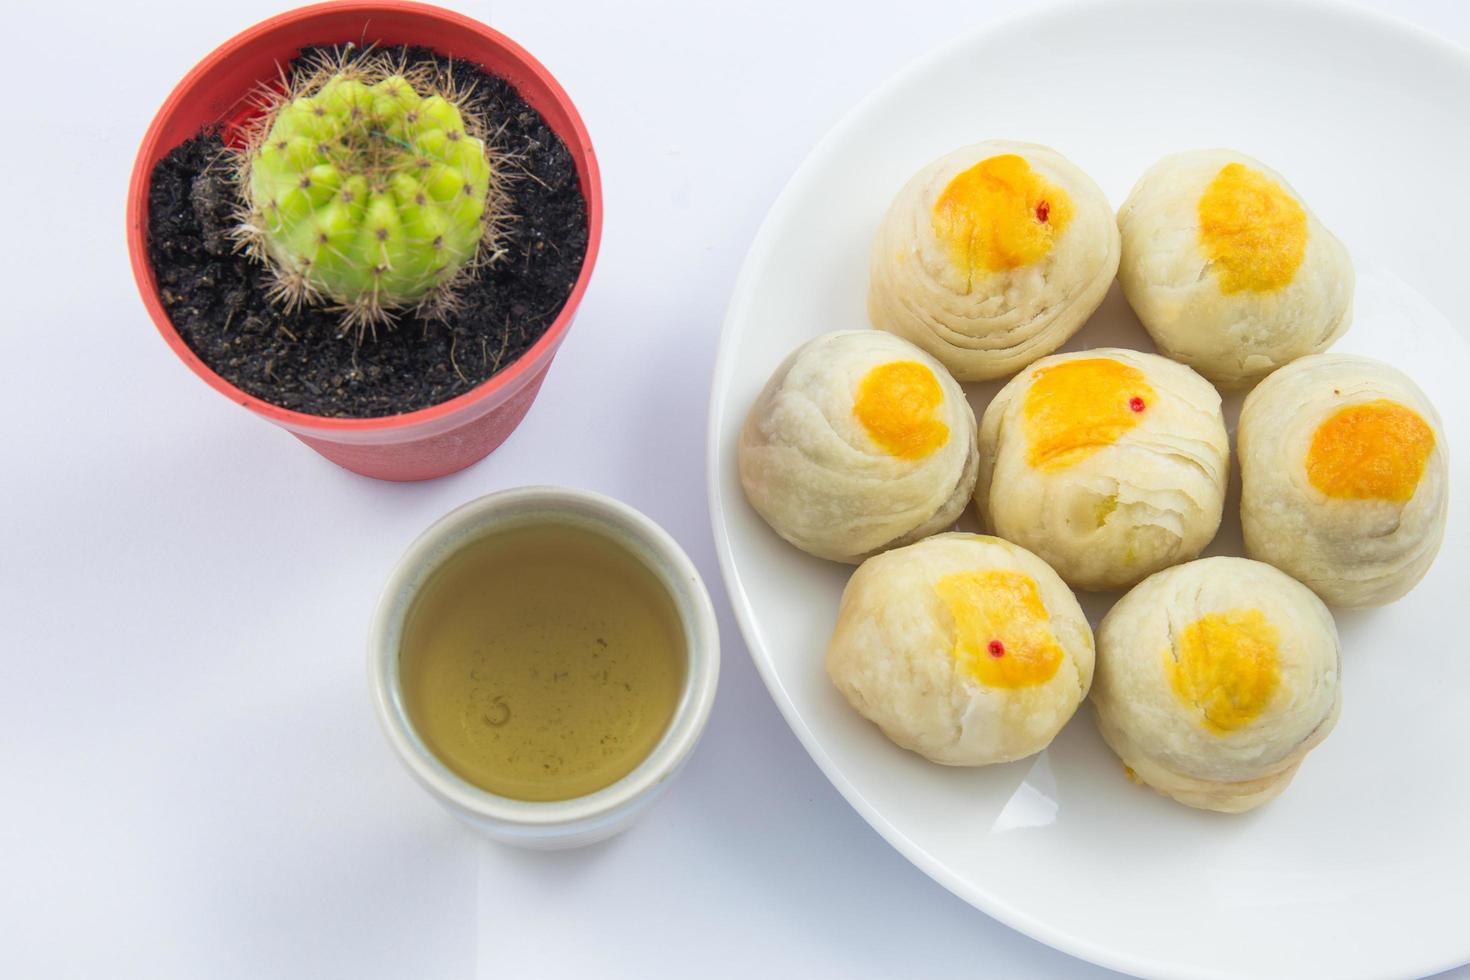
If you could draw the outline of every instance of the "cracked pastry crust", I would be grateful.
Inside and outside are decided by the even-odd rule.
[[[1091,686],[1094,663],[1093,635],[1074,595],[1046,563],[1021,547],[994,537],[955,532],[942,534],[869,559],[857,569],[845,589],[826,656],[828,676],[855,710],[874,723],[896,744],[943,765],[976,766],[1021,759],[1045,748],[1071,717]]]
[[[1136,779],[1164,795],[1192,807],[1232,813],[1254,809],[1284,791],[1305,756],[1331,732],[1340,711],[1340,649],[1335,625],[1326,607],[1309,589],[1269,565],[1241,558],[1215,556],[1156,573],[1129,592],[1113,608],[1099,626],[1097,676],[1091,696],[1100,733]]]
[[[973,412],[960,387],[936,360],[902,339],[876,330],[827,333],[798,348],[778,367],[748,413],[738,444],[738,467],[745,495],[757,512],[787,541],[816,557],[856,564],[875,552],[903,545],[952,526],[972,496],[978,465]]]
[[[1050,356],[1037,361],[1003,387],[986,409],[979,430],[980,465],[975,500],[984,527],[1035,552],[1076,589],[1105,590],[1131,586],[1155,571],[1194,558],[1214,537],[1220,524],[1229,471],[1229,444],[1218,392],[1191,369],[1159,356],[1125,349],[1106,348]]]
[[[1267,378],[1244,402],[1238,429],[1242,487],[1241,515],[1247,554],[1290,573],[1335,607],[1379,606],[1402,597],[1420,581],[1436,557],[1445,535],[1448,503],[1448,461],[1440,419],[1424,393],[1401,372],[1381,362],[1361,356],[1325,354],[1301,358]]]
[[[959,149],[927,165],[901,189],[880,226],[871,254],[868,308],[872,325],[910,340],[933,355],[962,382],[1003,377],[1058,348],[1076,332],[1101,303],[1117,271],[1120,254],[1119,236],[1112,210],[1100,188],[1077,167],[1049,147],[1017,142],[989,141]]]
[[[1321,224],[1282,177],[1258,161],[1228,149],[1182,152],[1162,159],[1142,176],[1117,214],[1123,253],[1117,276],[1131,306],[1161,352],[1192,367],[1222,389],[1246,388],[1294,358],[1324,350],[1348,329],[1355,276],[1346,248]]]

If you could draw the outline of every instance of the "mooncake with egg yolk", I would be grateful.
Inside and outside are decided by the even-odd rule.
[[[956,150],[922,168],[897,194],[880,226],[871,252],[868,308],[872,325],[906,338],[932,354],[962,382],[1002,377],[1057,349],[1076,332],[1101,303],[1117,271],[1120,254],[1119,235],[1112,210],[1100,188],[1076,166],[1049,147],[1008,141],[987,141]]]
[[[1331,605],[1345,607],[1379,606],[1402,597],[1423,578],[1437,555],[1445,535],[1449,495],[1446,445],[1439,418],[1425,394],[1404,373],[1379,361],[1355,355],[1323,354],[1301,358],[1267,378],[1246,398],[1237,430],[1242,480],[1241,516],[1247,554],[1276,566],[1304,583]]]
[[[1229,149],[1190,151],[1163,158],[1142,176],[1117,214],[1123,249],[1117,277],[1130,304],[1161,353],[1188,365],[1224,390],[1245,388],[1298,357],[1324,350],[1347,330],[1351,320],[1354,269],[1345,247],[1319,221],[1283,177],[1258,161]]]
[[[955,532],[943,534],[874,557],[861,564],[846,586],[826,655],[828,676],[854,709],[898,745],[945,765],[978,766],[1021,759],[1045,748],[1075,712],[1090,687],[1094,664],[1093,634],[1072,592],[1046,563],[1023,548],[995,537]]]
[[[1103,619],[1098,631],[1097,674],[1091,695],[1099,730],[1133,779],[1191,807],[1232,813],[1245,812],[1269,801],[1285,791],[1305,756],[1325,739],[1337,721],[1341,703],[1340,648],[1335,624],[1327,608],[1309,589],[1273,567],[1243,558],[1214,556],[1157,572],[1126,594]]]
[[[874,552],[908,543],[951,526],[962,513],[973,490],[978,463],[973,412],[958,384],[934,358],[894,335],[872,330],[827,333],[801,346],[778,367],[748,413],[738,444],[738,467],[745,495],[754,508],[778,534],[800,549],[821,558],[855,564]]]
[[[986,528],[1037,553],[1075,589],[1104,590],[1131,586],[1155,571],[1194,558],[1213,539],[1220,524],[1229,472],[1229,444],[1218,392],[1191,369],[1154,354],[1107,348],[1048,356],[1033,363],[1001,389],[984,412],[979,431],[980,467],[976,490],[977,509]]]

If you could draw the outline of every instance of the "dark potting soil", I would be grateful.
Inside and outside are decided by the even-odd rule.
[[[437,60],[462,88],[473,83],[487,110],[491,129],[503,126],[495,145],[516,156],[519,169],[508,189],[512,214],[504,241],[507,252],[465,288],[462,308],[445,320],[421,319],[407,311],[391,326],[360,337],[343,331],[340,315],[312,306],[289,314],[268,299],[269,273],[263,265],[236,251],[229,234],[237,191],[220,134],[207,131],[177,147],[154,168],[149,199],[149,253],[164,308],[184,340],[211,369],[244,391],[281,407],[319,416],[380,417],[426,408],[467,392],[509,364],[537,340],[560,312],[581,270],[588,236],[586,207],[570,151],[506,81],[461,61],[450,63],[423,49],[408,50],[409,61]]]

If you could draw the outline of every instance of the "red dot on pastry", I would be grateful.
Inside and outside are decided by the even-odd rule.
[[[1048,201],[1042,200],[1036,205],[1035,212],[1038,221],[1042,223],[1046,223],[1049,217],[1050,207]]]
[[[1130,409],[1137,414],[1145,410],[1145,401],[1140,397],[1136,396],[1130,399],[1129,404]]]
[[[991,656],[998,658],[1003,656],[1005,652],[1004,644],[998,640],[991,640],[988,645],[988,651]]]

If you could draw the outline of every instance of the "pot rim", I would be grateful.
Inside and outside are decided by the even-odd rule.
[[[191,370],[214,389],[255,413],[292,430],[312,434],[378,433],[431,427],[477,408],[488,412],[547,365],[564,337],[586,291],[599,249],[603,208],[600,174],[592,142],[576,107],[554,76],[531,54],[504,34],[464,14],[413,0],[328,0],[267,18],[229,38],[204,57],[176,84],[152,119],[136,155],[129,184],[126,216],[128,248],[133,277],[152,320],[169,347]],[[541,83],[566,114],[574,139],[566,141],[574,159],[580,158],[586,167],[584,194],[588,217],[588,240],[578,277],[560,312],[534,344],[489,379],[469,391],[438,404],[402,414],[359,418],[320,416],[284,408],[247,393],[215,372],[188,346],[161,305],[144,232],[153,165],[164,124],[187,103],[202,78],[262,35],[293,25],[304,25],[322,14],[344,12],[376,13],[386,11],[412,14],[444,22],[499,47]]]

